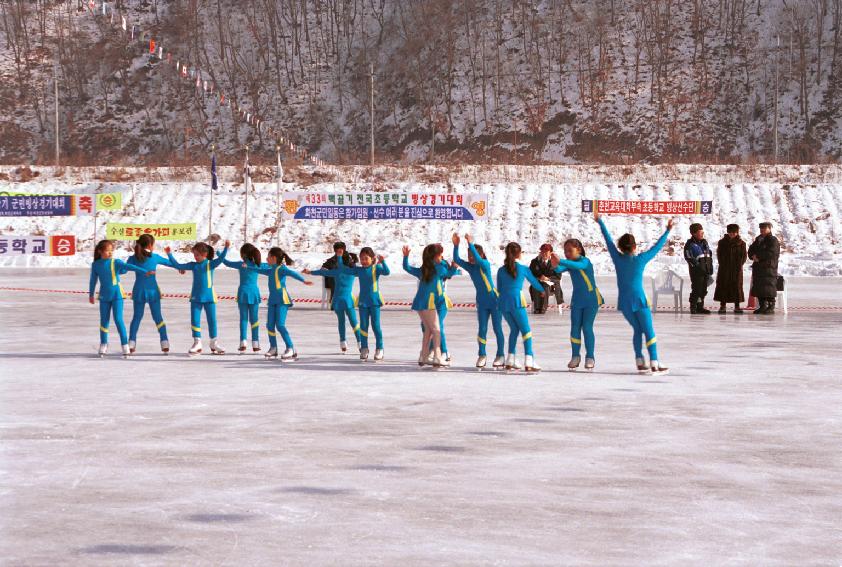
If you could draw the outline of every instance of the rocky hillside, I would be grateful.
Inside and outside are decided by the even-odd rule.
[[[106,16],[101,13],[102,0],[58,0],[5,0],[0,3],[0,163],[51,162],[54,133],[53,73],[57,69],[61,106],[59,124],[67,164],[195,163],[215,143],[222,162],[236,163],[241,146],[250,144],[258,159],[270,160],[275,143],[232,111],[230,101],[245,108],[324,159],[334,163],[367,163],[370,133],[369,88],[373,77],[377,161],[499,163],[771,162],[774,158],[776,124],[779,162],[824,162],[840,156],[840,31],[842,0],[508,0],[417,0],[121,0],[107,1]],[[229,105],[178,75],[175,61],[202,69],[202,77],[227,93]],[[174,57],[162,60],[148,54],[150,38]],[[136,29],[134,41],[119,28],[122,16]]]

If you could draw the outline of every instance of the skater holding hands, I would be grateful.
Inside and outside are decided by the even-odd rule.
[[[358,302],[353,294],[353,288],[356,275],[351,271],[340,271],[339,262],[350,268],[356,267],[358,257],[346,250],[344,243],[338,242],[334,246],[335,255],[323,264],[321,269],[312,271],[304,269],[303,274],[325,277],[325,287],[331,290],[331,309],[336,313],[340,343],[340,349],[343,354],[347,352],[346,331],[346,317],[351,325],[353,334],[356,340],[358,350],[362,348],[360,328],[354,309]],[[326,286],[329,281],[332,287]],[[329,264],[334,267],[325,267]]]
[[[500,310],[510,329],[508,348],[508,353],[505,363],[506,370],[520,369],[516,359],[516,350],[518,335],[522,337],[525,352],[524,369],[528,372],[537,372],[541,369],[534,360],[532,333],[530,327],[526,309],[527,304],[522,291],[524,280],[528,280],[534,290],[543,291],[543,285],[532,273],[528,267],[518,263],[522,253],[521,246],[515,242],[510,242],[505,249],[505,265],[498,269],[497,276],[497,287],[500,295],[499,302]]]
[[[148,303],[154,323],[159,333],[161,350],[166,355],[169,351],[168,334],[161,307],[161,292],[155,276],[142,276],[137,273],[132,291],[133,315],[129,329],[129,345],[130,353],[134,353],[136,349],[137,334],[144,314],[145,307]],[[134,247],[134,254],[128,258],[127,263],[144,269],[148,271],[154,271],[159,266],[173,267],[168,259],[154,253],[155,238],[150,234],[143,234],[137,240]],[[180,269],[181,274],[186,273]]]
[[[666,374],[669,370],[658,362],[657,343],[649,301],[645,294],[643,286],[643,276],[646,266],[660,251],[666,243],[670,232],[674,225],[673,220],[669,220],[665,231],[658,241],[648,250],[638,253],[636,240],[632,234],[623,234],[615,245],[602,218],[596,213],[595,218],[599,225],[615,267],[618,287],[618,308],[632,327],[633,331],[633,345],[638,373]],[[647,367],[643,354],[643,337],[645,337],[651,364]]]
[[[436,367],[441,367],[446,364],[441,351],[441,337],[440,324],[436,308],[438,302],[443,295],[443,289],[440,272],[437,267],[442,262],[443,248],[440,244],[429,244],[424,249],[422,255],[422,264],[420,268],[411,266],[409,262],[410,246],[404,246],[402,250],[403,254],[403,269],[408,273],[419,279],[419,285],[412,303],[412,310],[418,313],[424,331],[420,354],[418,361],[419,366],[430,364]]]
[[[563,245],[565,258],[561,259],[556,255],[552,255],[552,264],[557,273],[568,272],[573,283],[573,294],[570,306],[571,327],[570,338],[572,350],[572,357],[568,365],[569,371],[575,371],[581,363],[580,355],[583,337],[586,350],[585,369],[592,370],[595,365],[595,337],[593,326],[600,307],[604,303],[602,296],[597,287],[592,263],[586,256],[584,248],[580,240],[576,239],[568,239]]]
[[[281,356],[281,360],[286,361],[296,360],[298,356],[286,325],[287,314],[293,303],[286,288],[286,278],[290,277],[299,281],[308,286],[313,285],[312,281],[306,279],[296,271],[288,268],[286,264],[292,264],[292,259],[279,247],[272,247],[269,251],[267,257],[268,264],[261,267],[250,267],[245,264],[242,265],[247,269],[268,277],[269,291],[267,325],[270,344],[270,348],[265,358],[278,358],[277,335],[280,334],[285,344],[286,350]]]
[[[259,337],[259,326],[258,311],[261,300],[259,289],[257,283],[258,273],[248,268],[266,267],[262,262],[261,253],[254,245],[247,243],[240,248],[241,261],[223,260],[223,264],[230,268],[237,269],[239,273],[239,284],[236,295],[240,320],[240,340],[238,351],[242,355],[247,349],[247,339],[249,327],[251,330],[252,348],[254,352],[260,352]]]
[[[120,275],[132,271],[136,272],[139,277],[150,277],[155,274],[155,270],[148,270],[113,258],[114,244],[109,240],[101,240],[95,247],[89,282],[89,304],[95,304],[95,292],[98,281],[100,286],[99,298],[100,302],[100,321],[99,332],[100,340],[99,355],[103,358],[107,353],[110,318],[112,313],[120,338],[123,357],[128,357],[130,353],[128,342],[128,337],[123,319],[123,305],[125,293],[120,282]]]
[[[169,246],[164,249],[172,266],[178,269],[192,272],[193,279],[190,297],[191,321],[191,329],[194,340],[193,344],[188,351],[189,355],[201,354],[203,349],[201,337],[201,314],[204,309],[206,315],[210,337],[210,349],[213,354],[222,355],[226,352],[218,341],[216,309],[217,298],[214,287],[214,270],[221,265],[227,254],[230,243],[226,239],[223,250],[216,258],[214,249],[209,245],[198,241],[191,249],[195,261],[184,263],[180,263],[175,259]]]
[[[375,255],[373,248],[365,247],[360,250],[359,255],[360,266],[346,266],[342,257],[338,258],[339,271],[343,274],[352,274],[358,278],[360,293],[357,303],[359,309],[361,342],[360,359],[364,361],[368,359],[369,353],[369,327],[375,335],[375,345],[374,362],[384,360],[384,345],[380,312],[384,303],[380,287],[379,278],[383,276],[388,276],[391,272],[382,255]]]
[[[487,259],[481,246],[475,245],[471,234],[465,234],[464,238],[468,246],[468,261],[461,259],[459,254],[460,238],[458,234],[454,234],[452,240],[454,247],[453,255],[455,263],[468,273],[476,290],[476,305],[478,321],[478,358],[475,366],[480,369],[486,367],[487,357],[487,343],[488,323],[490,318],[496,339],[497,347],[496,354],[493,364],[493,368],[502,368],[505,363],[504,359],[505,339],[502,326],[502,315],[498,306],[499,293],[493,283],[491,264]]]

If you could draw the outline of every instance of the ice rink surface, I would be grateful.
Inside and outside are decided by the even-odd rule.
[[[605,310],[597,319],[597,372],[569,373],[568,313],[531,317],[537,360],[546,370],[536,376],[474,371],[476,326],[473,310],[452,310],[446,321],[454,368],[441,371],[419,370],[415,363],[420,337],[416,315],[403,309],[385,310],[386,362],[374,364],[339,354],[334,314],[302,304],[291,311],[288,324],[302,359],[296,363],[265,362],[262,356],[236,354],[236,305],[220,302],[221,337],[230,354],[189,359],[184,353],[190,344],[187,300],[163,301],[174,353],[162,357],[149,314],[142,325],[137,356],[96,358],[98,311],[84,296],[0,290],[0,565],[842,565],[842,396],[839,348],[842,310],[792,312],[774,317],[658,314],[655,322],[662,361],[673,369],[665,378],[633,374],[629,327],[617,312]],[[0,271],[0,286],[85,290],[86,270]],[[842,306],[838,278],[791,281],[790,306]],[[413,280],[397,276],[381,281],[387,301],[410,298]],[[190,281],[171,272],[160,275],[163,291],[186,292]],[[450,291],[455,301],[472,300],[468,279],[455,280]],[[217,292],[234,293],[236,272],[219,270]],[[290,282],[292,297],[314,297],[320,290]],[[609,304],[617,299],[611,276],[598,279]],[[112,326],[112,353],[120,343]]]

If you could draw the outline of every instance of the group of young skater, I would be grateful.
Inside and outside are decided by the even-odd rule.
[[[133,254],[126,262],[113,258],[114,244],[104,239],[95,248],[89,287],[89,301],[94,304],[96,287],[99,282],[100,318],[100,356],[106,355],[111,315],[119,333],[123,357],[135,353],[138,330],[147,305],[160,335],[161,350],[166,354],[170,349],[166,324],[161,311],[161,292],[155,277],[159,265],[191,273],[190,314],[193,343],[187,354],[196,355],[203,353],[201,316],[204,311],[210,340],[209,347],[212,354],[225,354],[219,340],[216,312],[215,270],[222,265],[239,271],[239,284],[236,295],[240,321],[239,353],[248,351],[250,330],[252,352],[260,352],[258,307],[262,300],[257,281],[260,275],[267,277],[269,294],[266,324],[270,347],[265,357],[291,361],[299,357],[285,321],[293,302],[287,287],[288,277],[312,286],[306,275],[336,278],[331,307],[337,317],[341,352],[348,352],[346,318],[364,362],[369,359],[369,334],[374,333],[374,362],[384,360],[384,345],[380,311],[384,304],[380,279],[391,273],[384,257],[365,246],[355,256],[341,242],[334,245],[335,261],[333,267],[299,272],[289,267],[293,260],[279,247],[270,248],[264,263],[260,251],[250,243],[241,246],[239,260],[228,260],[229,240],[218,255],[210,245],[198,241],[191,249],[194,261],[180,263],[166,247],[166,257],[154,253],[155,239],[145,234],[136,241]],[[420,267],[409,263],[410,247],[403,246],[403,269],[418,279],[418,286],[410,308],[418,314],[422,331],[418,366],[444,367],[450,364],[444,327],[447,311],[453,305],[446,293],[446,281],[464,271],[469,275],[476,291],[478,369],[486,368],[489,320],[496,339],[496,352],[491,367],[511,371],[523,369],[530,374],[542,370],[536,361],[523,287],[526,282],[543,293],[543,285],[521,262],[521,245],[511,241],[505,248],[505,261],[495,274],[483,249],[469,234],[463,235],[467,248],[467,260],[460,255],[461,237],[454,233],[452,262],[446,262],[442,244],[430,244],[423,248]],[[650,249],[639,252],[633,234],[623,234],[615,243],[602,219],[596,216],[616,271],[619,309],[632,328],[632,341],[637,372],[663,374],[669,370],[660,363],[651,310],[643,285],[644,268],[666,244],[673,223],[670,219],[662,236]],[[597,286],[593,267],[580,240],[571,238],[564,242],[564,259],[553,254],[552,265],[556,273],[569,273],[574,287],[570,308],[570,339],[572,355],[567,367],[573,372],[582,365],[581,348],[585,347],[584,369],[591,370],[596,366],[594,325],[603,298]],[[130,270],[137,273],[132,293],[134,311],[127,335],[122,313],[125,294],[119,278]],[[516,356],[519,339],[523,342],[524,356],[522,365]],[[278,334],[286,349],[279,355]],[[503,320],[509,328],[508,343],[504,334]],[[355,279],[358,283],[358,296],[353,293]]]

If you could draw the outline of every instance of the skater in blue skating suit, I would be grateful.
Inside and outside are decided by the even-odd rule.
[[[169,345],[166,324],[163,318],[161,304],[161,292],[155,276],[145,276],[137,275],[132,291],[133,315],[129,328],[129,346],[131,354],[135,352],[138,331],[143,318],[146,305],[148,304],[154,322],[159,333],[161,349],[164,353],[169,353]],[[134,249],[134,254],[128,258],[127,263],[148,270],[156,270],[158,266],[173,267],[168,259],[154,253],[155,238],[150,234],[143,234],[137,240]]]
[[[575,370],[579,366],[581,359],[580,355],[583,336],[586,350],[585,369],[592,370],[595,364],[595,336],[593,327],[599,308],[604,302],[597,286],[591,261],[586,257],[583,245],[578,239],[568,239],[564,244],[565,259],[560,259],[557,255],[553,255],[551,261],[556,273],[568,272],[573,283],[573,294],[570,306],[571,320],[570,340],[572,347],[572,357],[568,365],[569,370]]]
[[[441,335],[439,318],[436,307],[444,294],[441,276],[438,266],[442,261],[443,253],[443,247],[439,244],[429,244],[424,249],[422,255],[422,266],[418,268],[410,265],[408,257],[411,251],[409,246],[403,246],[403,269],[408,273],[419,279],[419,284],[410,309],[418,313],[424,333],[422,339],[421,351],[418,361],[419,367],[427,364],[437,367],[445,366],[446,363],[441,351]]]
[[[113,258],[113,243],[108,240],[102,240],[95,247],[94,255],[89,282],[89,300],[90,304],[95,304],[95,293],[97,281],[100,285],[100,324],[99,331],[100,341],[99,354],[103,357],[107,352],[110,317],[112,313],[120,338],[123,356],[128,356],[130,352],[126,330],[123,318],[123,301],[125,297],[125,293],[120,282],[120,275],[132,271],[136,272],[140,277],[150,277],[154,275],[155,271],[128,264],[122,261]]]
[[[323,267],[317,270],[311,271],[305,269],[302,273],[333,279],[331,309],[336,313],[340,343],[340,349],[344,354],[347,350],[346,331],[346,317],[351,326],[352,332],[356,340],[358,349],[362,349],[360,327],[354,309],[357,305],[357,299],[353,293],[353,288],[356,277],[355,273],[346,271],[339,271],[339,259],[346,266],[352,268],[356,266],[357,256],[348,252],[342,243],[336,243],[334,247],[335,256],[327,261],[337,266],[332,268]]]
[[[193,355],[202,353],[201,326],[201,315],[203,308],[206,314],[210,338],[210,349],[213,354],[223,355],[225,351],[218,341],[216,310],[217,296],[215,292],[213,275],[214,271],[224,260],[231,242],[225,240],[223,251],[216,258],[214,248],[200,241],[191,248],[195,261],[180,264],[173,256],[170,247],[164,248],[173,267],[183,270],[192,272],[193,278],[190,297],[191,319],[191,328],[194,341],[187,353]]]
[[[297,359],[297,353],[286,325],[287,314],[293,303],[286,287],[286,278],[290,277],[302,282],[306,285],[313,285],[312,281],[307,280],[296,271],[288,268],[286,264],[293,264],[292,260],[280,247],[272,247],[269,251],[267,257],[268,264],[263,267],[250,267],[243,265],[248,269],[268,277],[269,296],[268,301],[267,327],[270,344],[270,348],[266,355],[267,358],[274,358],[278,357],[277,335],[280,334],[285,344],[286,350],[281,356],[281,360],[288,361]]]
[[[253,352],[260,352],[259,335],[259,323],[258,312],[261,298],[257,282],[259,274],[250,268],[268,267],[268,264],[262,263],[261,253],[254,245],[247,243],[241,246],[240,251],[241,261],[223,260],[223,264],[227,267],[237,269],[239,273],[239,283],[236,296],[238,306],[240,327],[238,352],[243,353],[247,350],[247,339],[250,328]]]
[[[659,364],[657,344],[649,301],[645,294],[643,286],[643,276],[646,266],[666,244],[673,222],[669,220],[665,231],[658,241],[650,249],[638,254],[636,241],[632,234],[624,234],[615,245],[602,218],[595,215],[615,267],[618,287],[618,307],[633,329],[633,344],[638,372],[666,373],[669,369]],[[643,337],[645,337],[651,365],[647,368],[643,354]]]
[[[508,354],[505,364],[506,370],[519,369],[515,356],[518,334],[523,338],[525,354],[524,367],[527,372],[537,372],[541,369],[534,360],[532,335],[526,310],[527,303],[522,292],[524,280],[528,280],[533,288],[543,292],[543,286],[527,267],[516,261],[521,257],[522,249],[518,243],[510,242],[505,249],[505,259],[504,266],[497,271],[497,288],[500,294],[498,302],[500,310],[510,329]]]
[[[340,271],[344,274],[352,274],[359,279],[359,296],[357,302],[359,308],[361,344],[360,355],[360,360],[367,360],[369,353],[369,328],[375,335],[375,348],[374,361],[381,361],[384,357],[384,344],[381,323],[381,309],[384,304],[379,281],[380,276],[390,276],[390,270],[383,256],[376,256],[372,248],[365,247],[360,250],[359,256],[360,266],[349,267],[345,265],[344,257],[338,258],[338,264]]]
[[[448,264],[443,258],[436,266],[442,283],[442,294],[437,300],[436,305],[436,309],[439,322],[441,341],[441,347],[443,358],[448,366],[451,359],[447,346],[445,327],[445,320],[449,311],[453,304],[447,293],[446,287],[446,281],[457,275],[461,275],[461,271],[455,263]],[[434,347],[431,343],[430,347],[431,353]],[[422,324],[422,333],[423,335],[424,329]]]
[[[497,344],[496,356],[493,365],[494,369],[504,367],[505,338],[502,326],[502,315],[498,307],[499,292],[494,285],[491,264],[487,259],[481,246],[475,245],[470,234],[465,234],[465,240],[468,245],[468,261],[462,260],[459,255],[460,238],[458,234],[454,234],[452,240],[454,247],[453,255],[455,263],[468,273],[474,285],[476,292],[476,305],[478,321],[478,358],[476,368],[484,368],[486,364],[488,323],[490,317]]]

